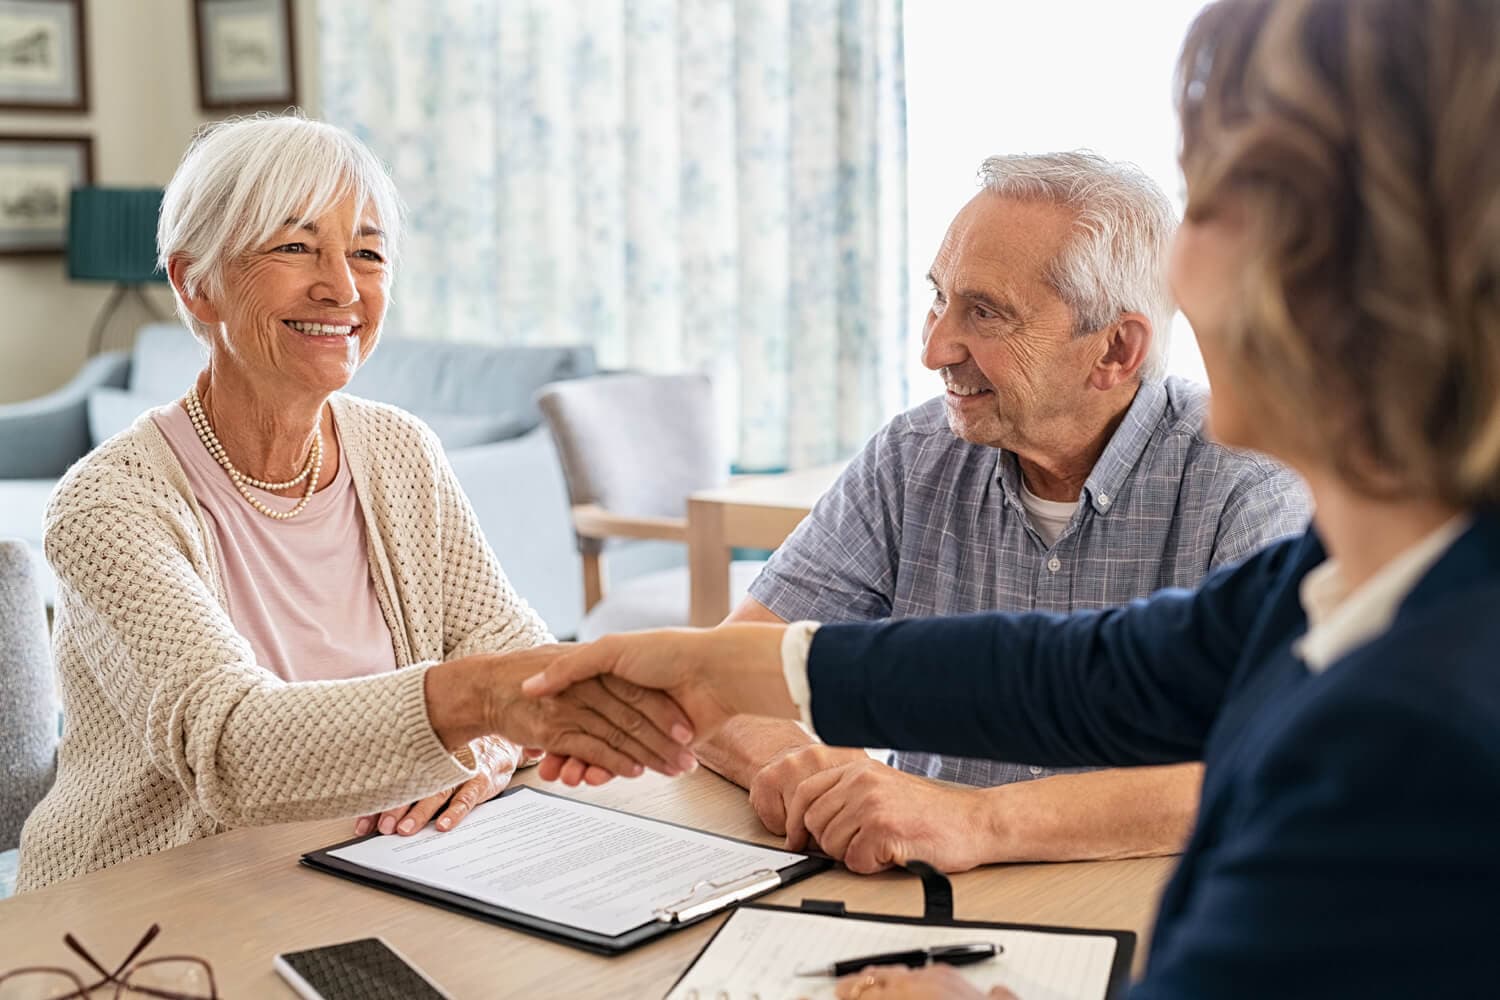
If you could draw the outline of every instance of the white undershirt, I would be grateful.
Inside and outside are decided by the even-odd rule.
[[[1072,519],[1082,500],[1060,502],[1043,499],[1032,493],[1026,485],[1023,478],[1021,485],[1021,501],[1028,514],[1034,528],[1050,548],[1055,544]]]

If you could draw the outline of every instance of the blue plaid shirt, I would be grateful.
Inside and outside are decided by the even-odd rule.
[[[774,556],[750,588],[750,595],[784,620],[842,622],[1000,610],[1065,612],[1119,605],[1165,587],[1193,587],[1212,568],[1237,561],[1278,538],[1303,531],[1310,505],[1300,479],[1263,457],[1229,450],[1207,440],[1202,431],[1208,395],[1192,382],[1171,378],[1144,383],[1084,485],[1079,508],[1055,544],[1050,547],[1032,525],[1021,500],[1021,472],[1010,452],[965,442],[950,431],[941,397],[896,417],[877,433]],[[904,752],[894,755],[895,766],[912,773],[985,787],[1064,772],[1035,766]]]

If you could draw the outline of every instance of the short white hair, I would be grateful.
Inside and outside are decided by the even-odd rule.
[[[210,124],[195,137],[165,190],[157,231],[158,266],[165,272],[172,257],[186,258],[183,294],[222,296],[227,263],[270,238],[291,219],[307,223],[352,195],[356,203],[356,222],[371,205],[385,242],[387,260],[394,269],[400,242],[403,208],[395,186],[382,163],[362,142],[344,129],[294,114],[278,116],[263,114]],[[208,334],[179,297],[177,309],[184,322],[202,339]]]
[[[1151,322],[1152,336],[1147,356],[1140,369],[1143,378],[1154,379],[1164,376],[1175,305],[1165,276],[1169,243],[1177,224],[1176,212],[1159,186],[1134,164],[1110,160],[1087,151],[991,156],[982,163],[978,173],[985,191],[1011,199],[1054,202],[1076,212],[1075,232],[1049,266],[1045,277],[1075,314],[1076,329],[1081,335],[1114,324],[1124,311],[1143,313]]]

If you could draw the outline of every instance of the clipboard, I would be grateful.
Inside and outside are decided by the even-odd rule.
[[[924,862],[912,860],[903,867],[922,878],[925,912],[919,917],[848,911],[842,901],[805,899],[800,906],[748,903],[740,909],[792,914],[806,914],[843,919],[899,925],[1020,931],[1067,935],[1106,937],[1114,940],[1115,946],[1105,993],[1096,1000],[1124,1000],[1130,985],[1130,972],[1137,939],[1135,932],[1127,931],[999,922],[959,920],[953,918],[953,892],[951,883],[945,875]],[[664,996],[671,997],[684,985],[699,962],[729,925],[727,920],[707,942]]]
[[[519,910],[502,907],[472,897],[382,872],[335,856],[330,853],[379,835],[372,833],[301,855],[300,862],[304,866],[412,899],[600,955],[615,956],[726,911],[741,902],[781,888],[833,866],[831,859],[814,855],[777,870],[766,868],[722,882],[699,882],[685,898],[663,901],[653,920],[614,936],[553,921]],[[575,800],[529,786],[518,786],[505,790],[498,798],[525,793],[567,800],[577,806],[636,817],[627,811]],[[755,842],[709,833],[689,826],[638,816],[661,826],[692,831],[728,842],[765,848]]]

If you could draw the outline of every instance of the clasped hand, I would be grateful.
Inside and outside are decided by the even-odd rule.
[[[426,688],[429,718],[440,738],[451,749],[496,735],[531,754],[546,751],[539,776],[569,784],[600,784],[616,776],[639,776],[647,767],[672,777],[697,766],[688,746],[713,735],[734,715],[748,713],[785,717],[797,715],[781,674],[780,645],[785,626],[740,624],[711,631],[667,630],[613,636],[582,646],[548,645],[510,653],[476,655],[430,668]],[[437,814],[440,828],[450,828],[474,806],[503,790],[517,762],[513,752],[476,760],[482,773],[456,789],[361,820],[359,830],[377,823],[382,831],[414,832]]]
[[[429,718],[438,737],[458,756],[473,753],[475,776],[454,788],[357,820],[356,835],[362,835],[377,827],[382,833],[414,834],[436,816],[438,830],[450,829],[478,805],[503,791],[516,767],[545,750],[574,761],[571,783],[601,784],[616,776],[639,776],[647,767],[672,777],[694,768],[697,762],[688,748],[695,734],[687,716],[670,696],[614,676],[591,677],[545,698],[522,697],[521,682],[571,652],[574,646],[549,645],[501,654],[479,654],[437,665],[427,672],[426,691]]]
[[[765,624],[735,624],[708,630],[672,629],[614,635],[565,650],[521,686],[523,694],[532,698],[554,697],[597,679],[613,679],[666,694],[685,715],[698,742],[711,738],[733,716],[744,713],[794,719],[798,713],[786,688],[779,650],[786,626]],[[548,745],[549,754],[540,767],[541,777],[574,785],[588,778],[591,760]]]

